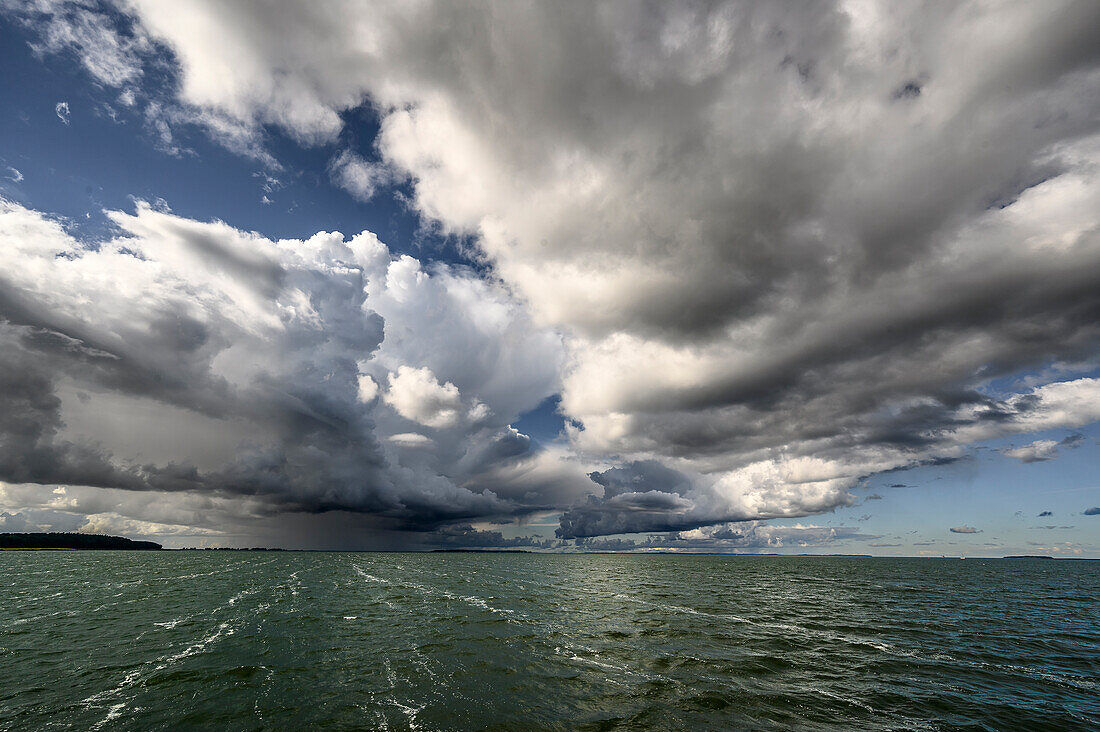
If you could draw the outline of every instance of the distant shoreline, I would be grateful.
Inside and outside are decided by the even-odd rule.
[[[162,545],[149,541],[137,541],[122,537],[93,534],[67,533],[54,533],[0,533],[0,549],[7,550],[136,550],[144,551],[163,549]]]

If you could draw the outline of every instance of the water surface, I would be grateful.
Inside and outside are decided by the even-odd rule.
[[[979,730],[1100,729],[1100,562],[618,555],[272,553],[266,552],[0,552],[0,729],[512,729]]]

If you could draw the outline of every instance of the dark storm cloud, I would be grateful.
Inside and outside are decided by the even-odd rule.
[[[586,503],[574,506],[562,514],[556,534],[561,538],[578,538],[613,534],[658,531],[670,531],[694,528],[700,524],[699,516],[689,513],[692,503],[675,494],[653,490],[642,493],[623,493],[605,500],[590,497]],[[704,523],[716,523],[708,520]]]
[[[232,394],[239,410],[274,421],[280,443],[243,450],[227,468],[203,472],[188,464],[138,465],[119,463],[107,450],[89,439],[74,441],[60,437],[64,427],[56,383],[61,374],[50,372],[50,366],[57,368],[57,350],[41,348],[41,339],[29,350],[8,329],[0,362],[0,479],[14,483],[71,484],[139,490],[181,491],[195,490],[244,495],[262,495],[292,510],[319,511],[346,508],[399,515],[417,511],[385,496],[384,457],[362,422],[344,402],[336,402],[301,385],[269,384],[253,395]],[[146,372],[146,378],[133,380],[134,394],[175,404],[193,395],[190,407],[218,416],[231,404],[207,411],[200,381],[191,393],[174,385],[162,391],[145,388],[152,383],[172,381]],[[138,373],[141,364],[129,363],[122,367]],[[92,383],[118,386],[112,378]],[[446,516],[448,509],[442,504],[436,509]],[[171,374],[161,367],[157,374]]]
[[[562,514],[557,534],[560,538],[578,538],[611,534],[689,529],[699,525],[695,504],[684,495],[692,491],[694,484],[690,477],[654,461],[637,461],[620,467],[589,474],[590,480],[603,488],[603,497],[591,496]],[[731,515],[720,520],[735,520],[743,517]]]
[[[624,493],[648,494],[654,492],[683,494],[692,486],[690,478],[655,461],[637,461],[624,466],[590,474],[590,478],[604,489],[604,498],[609,499]]]
[[[9,329],[0,324],[0,446],[0,479],[13,483],[29,482],[52,483],[74,482],[97,486],[121,486],[139,489],[145,484],[135,470],[118,469],[95,443],[76,443],[58,438],[58,433],[63,424],[60,417],[61,402],[56,395],[53,382],[39,361],[20,348]]]

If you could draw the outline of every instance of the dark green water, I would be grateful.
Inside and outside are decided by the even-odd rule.
[[[1100,728],[1100,562],[731,557],[170,552],[2,552],[0,556],[0,728],[7,729],[725,729],[875,730],[928,729],[1059,730]]]

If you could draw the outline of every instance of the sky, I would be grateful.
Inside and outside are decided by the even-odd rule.
[[[522,548],[543,551],[676,551],[957,556],[1043,555],[1100,558],[1100,4],[1089,1],[938,3],[359,2],[0,0],[0,530],[107,532],[179,546],[271,546],[324,549]]]

